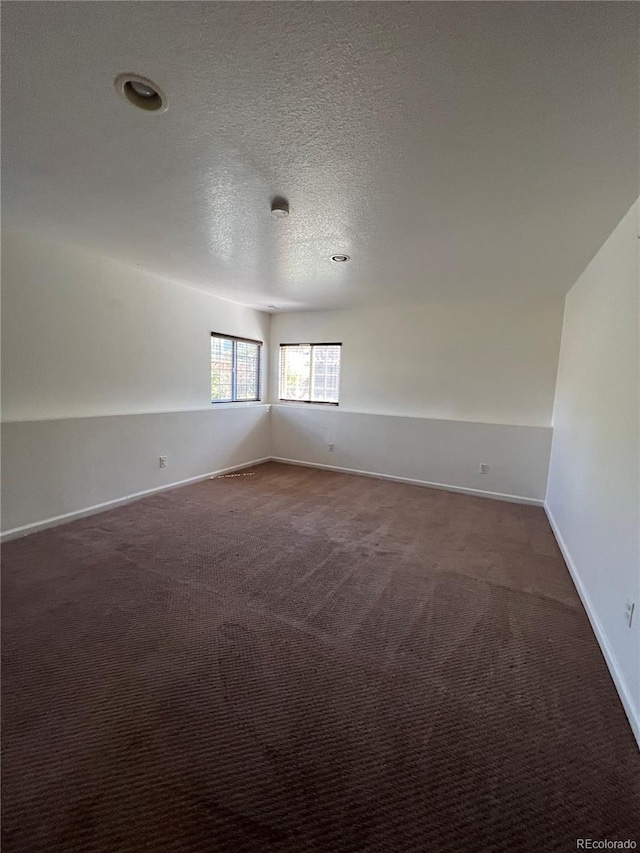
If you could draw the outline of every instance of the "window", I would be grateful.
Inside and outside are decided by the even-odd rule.
[[[284,401],[290,401],[338,405],[341,345],[339,342],[329,344],[281,344],[280,353],[280,389],[279,398]]]
[[[261,342],[212,333],[211,338],[211,403],[225,402],[256,401],[260,400],[260,378]]]

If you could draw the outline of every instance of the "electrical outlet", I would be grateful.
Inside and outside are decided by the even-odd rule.
[[[489,465],[485,463],[480,463],[479,468],[479,473],[483,474],[487,474],[489,471]]]
[[[626,603],[625,614],[625,620],[628,626],[631,627],[634,613],[635,609],[635,602],[628,599]]]
[[[329,452],[334,452],[335,450],[335,445],[334,443],[330,443],[329,442],[328,447]]]
[[[168,460],[167,456],[160,456],[159,459],[159,467],[162,468],[166,468],[168,464]]]

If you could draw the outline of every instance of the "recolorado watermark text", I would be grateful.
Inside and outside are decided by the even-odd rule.
[[[637,848],[637,842],[631,839],[621,840],[602,839],[582,838],[576,839],[576,849],[595,850],[601,849],[606,850],[613,850],[617,849],[628,850],[632,850]]]

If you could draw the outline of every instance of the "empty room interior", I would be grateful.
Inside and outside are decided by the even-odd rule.
[[[13,2],[2,7],[2,839],[4,853],[243,853],[511,853],[640,847],[640,4],[628,2]]]

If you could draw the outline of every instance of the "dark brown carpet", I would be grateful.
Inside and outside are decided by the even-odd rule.
[[[571,851],[578,837],[640,840],[640,756],[602,658],[542,510],[359,477],[267,463],[244,475],[207,481],[6,544],[3,550],[3,749],[3,853],[126,851],[255,851],[385,853],[396,851]]]

